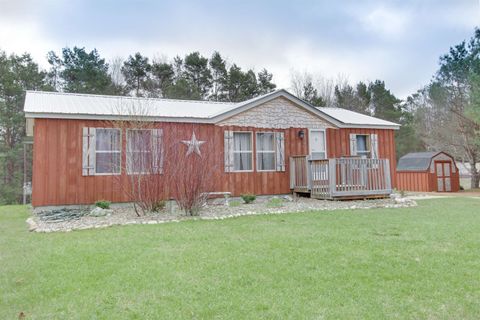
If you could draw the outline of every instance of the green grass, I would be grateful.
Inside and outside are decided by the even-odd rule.
[[[421,201],[418,208],[343,211],[244,217],[218,221],[194,221],[156,225],[113,227],[108,229],[49,234],[30,233],[26,231],[27,209],[20,206],[0,207],[0,319],[16,319],[21,311],[29,319],[256,319],[260,318],[279,319],[382,319],[387,318],[410,319],[477,319],[480,314],[480,203],[479,199],[451,198]]]

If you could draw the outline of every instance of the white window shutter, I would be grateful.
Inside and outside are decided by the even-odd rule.
[[[233,131],[227,130],[225,131],[224,132],[224,158],[225,172],[232,172],[234,168],[234,158],[233,151],[234,147],[233,138]]]
[[[152,165],[153,173],[157,173],[162,174],[163,172],[164,153],[163,142],[163,130],[161,129],[153,129],[152,132]]]
[[[284,136],[284,132],[275,132],[275,137],[276,145],[275,143],[276,149],[276,154],[275,152],[276,158],[276,171],[285,171],[285,149]]]
[[[95,128],[84,127],[82,137],[82,175],[84,176],[95,175],[95,162],[96,164],[95,157]]]
[[[370,135],[371,151],[371,158],[374,159],[378,159],[379,154],[378,151],[378,135],[376,134],[372,134]]]
[[[350,156],[356,156],[357,154],[357,149],[356,134],[350,134]]]

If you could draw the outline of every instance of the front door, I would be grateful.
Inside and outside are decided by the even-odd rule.
[[[310,150],[310,155],[312,159],[326,159],[326,147],[325,130],[318,130],[312,129],[310,130],[309,145]]]
[[[437,186],[437,191],[440,192],[451,192],[451,162],[447,161],[435,161],[435,170]]]
[[[317,160],[326,159],[327,155],[326,150],[326,139],[325,135],[326,131],[319,129],[309,129],[309,149],[310,159]],[[317,163],[313,163],[311,168],[312,172],[312,179],[315,181],[323,181],[328,180],[328,164],[324,163]]]

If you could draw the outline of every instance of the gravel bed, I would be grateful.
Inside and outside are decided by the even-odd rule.
[[[40,212],[27,219],[30,231],[41,232],[68,232],[74,230],[79,230],[109,227],[115,225],[144,224],[158,224],[168,222],[177,222],[194,219],[209,220],[230,218],[248,215],[265,214],[274,214],[329,210],[349,209],[353,210],[360,209],[413,207],[417,205],[415,201],[407,198],[380,199],[353,201],[335,201],[319,200],[308,198],[299,198],[293,202],[291,197],[263,197],[250,204],[244,204],[238,199],[230,199],[230,205],[226,205],[221,201],[215,201],[205,205],[198,216],[193,217],[187,216],[173,206],[158,213],[153,213],[138,217],[131,206],[124,206],[106,210],[105,216],[91,216],[89,209],[65,209],[65,219],[59,218],[61,209],[56,209],[54,213],[55,219],[44,218],[52,216],[52,212]]]

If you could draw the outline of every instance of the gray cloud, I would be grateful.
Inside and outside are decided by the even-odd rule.
[[[208,56],[216,49],[244,68],[266,68],[273,72],[277,85],[288,88],[291,69],[306,70],[328,77],[335,77],[338,73],[347,74],[351,81],[383,79],[395,94],[403,98],[427,82],[436,70],[439,56],[451,46],[471,36],[479,21],[480,9],[477,1],[412,1],[344,1],[340,2],[322,1],[221,1],[217,0],[199,1],[46,1],[0,1],[0,47],[6,51],[31,52],[42,65],[46,66],[45,56],[48,50],[59,50],[64,46],[77,46],[96,47],[105,57],[124,56],[139,51],[150,56],[159,55],[174,56],[197,50]]]

